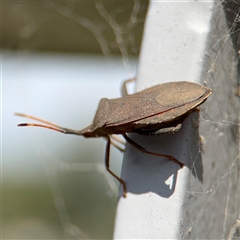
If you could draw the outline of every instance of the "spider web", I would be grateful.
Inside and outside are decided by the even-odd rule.
[[[82,15],[76,11],[84,5],[80,2],[64,2],[50,1],[34,2],[12,3],[9,4],[4,2],[3,9],[8,10],[14,14],[14,20],[25,18],[25,26],[18,29],[19,39],[8,43],[4,42],[4,46],[19,50],[19,55],[26,55],[31,54],[29,50],[41,50],[41,46],[44,42],[42,38],[43,30],[54,23],[55,19],[67,19],[69,24],[74,26],[76,33],[76,37],[83,38],[84,34],[90,34],[92,39],[97,43],[95,47],[95,52],[99,52],[107,58],[120,53],[121,55],[121,63],[130,77],[135,71],[131,63],[132,56],[136,59],[140,46],[140,41],[134,37],[134,32],[140,23],[144,21],[147,3],[142,3],[136,0],[132,4],[126,6],[123,2],[108,4],[89,1],[87,4],[93,5],[91,11]],[[52,231],[57,233],[58,238],[75,239],[84,239],[97,238],[108,239],[112,237],[114,218],[118,191],[118,187],[115,181],[105,170],[105,164],[88,161],[84,162],[65,162],[66,156],[60,156],[47,146],[47,142],[40,137],[34,134],[34,147],[43,169],[52,195],[52,199],[58,215],[56,221],[56,226],[52,226]],[[92,200],[83,195],[89,195],[89,187],[99,181],[104,188],[100,186],[104,191],[98,200],[98,206],[94,205],[97,199]],[[10,222],[4,226],[10,226],[3,229],[2,236],[7,237],[8,231],[11,227],[10,236],[15,232],[17,234],[19,230],[13,230],[15,226],[10,224],[12,218],[5,218],[5,222]],[[91,146],[90,154],[86,154],[83,150],[81,158],[90,159],[99,158]],[[85,175],[90,174],[90,178],[96,178],[95,183],[87,183],[85,189],[83,179],[80,175]],[[38,7],[42,12],[42,16],[39,20],[37,16]],[[127,18],[122,22],[120,15],[126,13]],[[3,19],[3,26],[7,21],[12,19],[5,16]],[[35,228],[34,221],[30,224],[33,233]],[[93,14],[98,15],[99,21],[94,20]],[[25,221],[24,216],[21,221],[19,216],[18,224]],[[64,20],[62,22],[62,29],[66,29]],[[86,30],[81,37],[77,33]],[[48,11],[54,12],[49,19]],[[39,224],[45,217],[39,217]],[[47,234],[51,222],[45,230]],[[121,159],[122,155],[120,153],[117,158]],[[107,205],[108,210],[103,212]],[[33,238],[40,237],[34,234]],[[54,44],[58,45],[56,38]],[[4,35],[9,34],[5,30]],[[51,36],[47,39],[51,42]],[[89,45],[92,41],[88,39]],[[3,208],[8,205],[4,203]],[[104,157],[104,151],[101,156]],[[83,186],[80,188],[75,186]],[[24,228],[22,224],[22,232]]]
[[[124,5],[108,10],[105,7],[104,3],[100,2],[95,2],[95,7],[100,16],[106,21],[106,25],[97,24],[89,19],[81,16],[73,11],[76,7],[75,3],[67,5],[53,2],[46,2],[45,5],[53,9],[61,15],[69,19],[90,31],[97,41],[103,55],[108,56],[118,52],[122,55],[122,63],[129,75],[133,76],[133,70],[130,63],[132,54],[137,54],[140,47],[136,45],[133,33],[134,28],[144,19],[138,19],[138,14],[146,8],[146,4],[142,6],[139,0],[134,0],[132,8],[128,20],[124,23],[117,23],[117,15],[127,10]],[[46,157],[46,149],[42,148],[39,154],[45,153],[42,159],[51,159],[53,166],[52,171],[49,171],[49,164],[46,164],[44,169],[48,169],[46,173],[52,190],[52,194],[65,232],[70,236],[79,239],[90,238],[85,233],[82,226],[74,224],[71,219],[71,215],[68,210],[67,204],[65,204],[65,199],[59,186],[59,180],[55,177],[55,173],[60,172],[98,172],[103,175],[106,182],[110,190],[111,191],[107,191],[107,195],[112,198],[116,199],[118,192],[118,188],[115,181],[106,171],[105,164],[87,163],[62,163],[62,161],[53,156],[49,152]],[[112,41],[105,37],[104,32],[107,28],[108,31],[112,31],[114,37]],[[94,229],[91,229],[90,236],[94,234]],[[102,238],[107,238],[112,235],[101,237]],[[60,200],[62,205],[57,204]]]
[[[211,41],[207,44],[211,47],[204,53],[208,58],[210,69],[203,69],[203,79],[205,79],[205,84],[213,90],[212,98],[209,99],[208,106],[203,105],[201,108],[200,129],[201,145],[199,151],[203,158],[207,162],[203,162],[202,184],[197,183],[197,178],[190,178],[188,189],[186,195],[186,205],[191,205],[192,212],[187,211],[185,216],[182,218],[183,230],[182,228],[181,238],[186,239],[197,237],[211,239],[215,238],[230,239],[240,239],[239,230],[239,212],[240,206],[239,149],[239,100],[237,94],[239,83],[239,39],[239,18],[240,10],[239,3],[234,1],[224,1],[219,4],[219,8],[223,7],[228,23],[228,30],[222,20],[225,15],[219,14],[215,15],[214,23],[217,24],[210,30],[211,36]],[[192,170],[193,174],[198,168],[193,158],[193,165]],[[221,60],[226,58],[226,61]],[[201,230],[206,229],[206,231]]]

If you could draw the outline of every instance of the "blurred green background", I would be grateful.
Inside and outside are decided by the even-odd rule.
[[[118,185],[104,169],[104,161],[105,141],[100,139],[86,139],[63,135],[43,129],[20,129],[16,127],[16,123],[29,121],[12,116],[14,112],[18,111],[38,116],[64,126],[80,129],[90,124],[92,120],[100,98],[105,97],[111,98],[120,96],[119,91],[121,80],[135,74],[138,56],[141,44],[144,22],[149,1],[36,1],[26,2],[17,1],[13,2],[1,2],[2,48],[2,147],[1,222],[1,239],[80,239],[88,237],[92,239],[112,239],[114,220],[118,191]],[[122,154],[113,148],[111,154],[111,167],[119,176]]]
[[[121,44],[125,46],[129,54],[138,55],[142,38],[143,26],[148,4],[147,0],[133,1],[111,0],[107,1],[38,1],[24,2],[20,1],[10,2],[2,2],[2,47],[8,49],[21,50],[71,52],[101,54],[104,52],[110,54],[120,54],[119,47]]]

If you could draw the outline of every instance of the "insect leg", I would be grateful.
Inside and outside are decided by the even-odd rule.
[[[178,124],[177,126],[173,127],[165,128],[157,130],[154,134],[156,135],[167,134],[173,134],[177,132],[181,129],[182,125],[183,124]]]
[[[121,152],[124,152],[125,150],[119,146],[114,142],[111,140],[111,144]]]
[[[121,147],[117,145],[114,141],[113,142],[111,138],[110,137],[111,141],[111,144],[121,152],[122,152],[126,151]]]
[[[122,97],[129,95],[128,92],[127,88],[127,84],[130,82],[132,82],[136,80],[136,78],[132,78],[132,79],[125,80],[122,85],[121,89],[121,93]]]
[[[182,125],[180,122],[179,124],[173,127],[162,128],[158,130],[154,131],[145,130],[145,131],[140,129],[140,130],[137,131],[138,134],[148,136],[155,136],[165,134],[174,134],[180,130],[182,126]]]
[[[109,161],[110,157],[110,150],[111,140],[109,136],[107,136],[105,137],[107,141],[105,155],[105,163],[107,171],[115,178],[119,181],[123,188],[123,196],[126,197],[126,183],[120,178],[109,169],[110,165]]]
[[[126,151],[121,147],[118,145],[117,146],[117,142],[119,144],[125,145],[125,142],[121,139],[115,136],[116,135],[112,135],[110,136],[111,142],[111,144],[115,147],[121,152],[122,152]]]
[[[111,135],[111,138],[115,140],[117,142],[123,145],[125,145],[125,142],[121,139],[115,135]]]
[[[137,149],[144,153],[149,154],[156,156],[164,157],[170,160],[175,162],[181,166],[181,169],[184,165],[184,164],[177,160],[177,159],[170,155],[162,154],[151,152],[147,150],[138,144],[127,136],[125,132],[123,135],[123,136],[126,140],[128,142]]]

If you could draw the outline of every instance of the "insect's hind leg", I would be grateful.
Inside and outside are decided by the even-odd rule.
[[[122,85],[121,89],[121,93],[122,97],[129,95],[128,92],[127,88],[127,84],[131,82],[136,81],[136,78],[130,78],[132,79],[125,80]]]
[[[137,131],[138,134],[148,136],[156,136],[164,134],[174,134],[180,130],[182,126],[182,124],[180,123],[178,124],[177,125],[172,127],[162,128],[158,130],[154,131],[145,130],[145,131],[140,129],[140,130]]]
[[[122,186],[123,188],[123,196],[126,197],[126,191],[127,193],[126,187],[126,183],[120,178],[110,170],[110,160],[109,162],[110,156],[110,152],[111,140],[109,136],[107,136],[105,137],[107,141],[105,155],[105,163],[107,171],[115,178],[117,179]]]
[[[181,166],[181,169],[184,165],[184,164],[177,160],[177,159],[170,155],[163,154],[151,152],[147,150],[131,139],[124,133],[123,136],[126,140],[128,142],[134,147],[144,153],[156,156],[163,157],[164,157],[170,160],[175,162]]]
[[[190,113],[186,114],[178,124],[173,126],[160,129],[154,132],[151,133],[154,133],[149,135],[154,135],[169,134],[174,134],[180,130],[181,129],[184,122],[189,115],[194,112],[198,112],[201,110],[198,108],[194,108],[196,109],[193,109]]]

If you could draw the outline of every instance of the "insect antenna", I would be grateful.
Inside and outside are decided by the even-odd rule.
[[[19,113],[15,113],[16,117],[17,116],[28,118],[40,122],[44,124],[34,123],[21,123],[16,126],[22,127],[29,126],[40,127],[49,129],[60,132],[65,134],[69,134],[82,135],[79,131],[66,128],[64,128],[48,121],[41,119],[40,118],[25,114]]]

